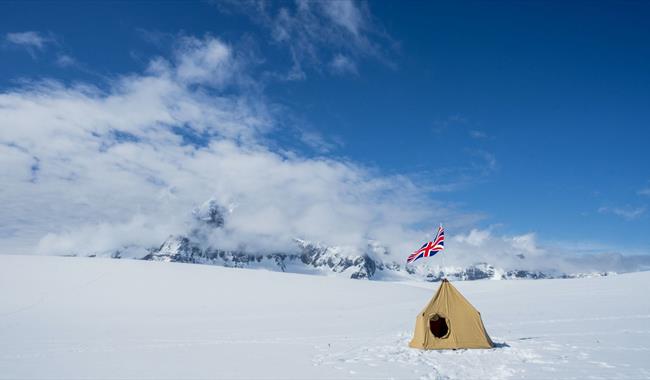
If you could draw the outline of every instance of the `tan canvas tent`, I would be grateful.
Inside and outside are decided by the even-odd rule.
[[[480,314],[462,295],[450,282],[444,279],[435,295],[422,311],[417,315],[415,329],[413,338],[409,344],[411,348],[430,349],[490,348],[494,346],[483,325]]]

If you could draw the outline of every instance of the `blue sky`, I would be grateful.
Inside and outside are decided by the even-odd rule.
[[[505,236],[535,233],[538,244],[562,245],[580,251],[643,254],[650,252],[650,153],[646,147],[650,137],[650,28],[647,23],[650,7],[647,3],[488,3],[379,2],[346,4],[352,8],[331,9],[313,4],[302,14],[294,3],[125,2],[57,3],[1,3],[0,8],[0,55],[0,91],[12,95],[48,77],[68,87],[87,83],[109,92],[117,77],[150,71],[153,58],[178,56],[179,40],[216,38],[230,48],[237,64],[236,80],[204,91],[226,97],[236,93],[263,105],[274,126],[261,134],[262,144],[272,152],[290,151],[310,161],[323,158],[357,165],[382,178],[406,176],[427,200],[420,207],[443,207],[455,210],[450,224],[464,233],[474,228]],[[214,135],[210,130],[197,132],[190,127],[184,133],[186,141],[206,145]],[[51,233],[45,227],[34,235]],[[182,132],[185,124],[174,126]]]

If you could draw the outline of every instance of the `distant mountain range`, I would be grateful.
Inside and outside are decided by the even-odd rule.
[[[567,274],[568,273],[518,270],[502,270],[488,263],[477,263],[464,268],[452,267],[417,268],[413,266],[406,266],[393,261],[385,262],[366,254],[351,256],[342,255],[340,248],[320,245],[297,239],[295,241],[299,253],[281,253],[261,254],[227,251],[214,248],[201,248],[201,245],[186,236],[171,236],[158,248],[146,255],[143,259],[148,260],[218,265],[239,268],[263,268],[271,270],[300,273],[326,274],[335,273],[354,279],[391,279],[402,278],[423,279],[427,281],[438,281],[445,277],[457,280],[501,279],[525,279],[566,278],[607,275],[608,272]]]
[[[338,275],[355,279],[392,280],[414,280],[437,281],[446,278],[457,280],[502,279],[530,279],[567,278],[608,275],[610,272],[578,273],[565,273],[558,271],[539,271],[503,269],[486,262],[478,262],[465,267],[449,266],[415,266],[382,259],[382,257],[388,258],[387,249],[376,242],[369,242],[366,253],[354,255],[346,254],[344,249],[334,246],[329,246],[294,238],[295,248],[292,252],[262,253],[227,250],[208,244],[206,236],[211,230],[225,228],[227,210],[212,199],[193,211],[193,223],[188,233],[170,236],[158,247],[125,247],[116,251],[88,254],[92,257],[99,256],[118,258],[127,258],[158,261],[216,265],[239,268],[255,268],[296,273],[331,275]],[[523,254],[517,256],[524,261]]]

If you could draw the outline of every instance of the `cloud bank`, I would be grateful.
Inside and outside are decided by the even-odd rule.
[[[170,235],[187,231],[192,209],[211,197],[229,210],[226,226],[210,235],[211,242],[223,249],[242,249],[261,253],[294,250],[294,237],[363,252],[371,239],[387,247],[393,260],[401,261],[429,235],[429,228],[442,220],[452,230],[470,232],[456,233],[449,243],[450,263],[469,264],[482,261],[515,266],[522,254],[535,266],[572,265],[569,259],[537,245],[533,233],[519,236],[495,236],[488,230],[471,229],[481,216],[432,199],[429,188],[402,175],[387,176],[354,162],[325,156],[308,156],[279,148],[270,135],[281,125],[273,105],[260,94],[236,50],[216,37],[179,37],[172,57],[153,57],[144,71],[115,77],[104,86],[82,83],[68,84],[50,79],[28,82],[0,93],[0,198],[4,212],[0,213],[0,245],[3,253],[80,254],[108,251],[131,246],[156,247]],[[339,25],[353,34],[355,15],[340,9],[344,16]]]
[[[598,212],[602,214],[611,214],[622,218],[628,221],[636,219],[642,216],[646,211],[646,207],[609,207],[603,206],[598,209]]]
[[[11,32],[5,34],[3,44],[6,47],[13,47],[25,50],[33,59],[37,59],[37,54],[46,49],[47,45],[56,43],[55,38],[50,34],[45,34],[34,31],[25,31],[23,32]]]
[[[52,40],[50,37],[46,37],[39,33],[34,31],[28,31],[24,32],[19,32],[7,33],[5,38],[7,42],[16,45],[23,46],[29,48],[43,49],[47,43],[52,42]]]
[[[28,83],[0,94],[0,118],[2,122],[0,138],[1,195],[5,209],[0,235],[4,246],[46,254],[76,253],[108,250],[127,245],[156,246],[170,234],[184,230],[191,209],[211,197],[232,208],[227,231],[217,237],[225,249],[243,245],[261,251],[289,249],[294,237],[350,246],[364,246],[367,239],[380,237],[399,251],[407,248],[401,244],[423,234],[411,226],[456,215],[471,221],[472,217],[427,199],[426,194],[404,176],[385,177],[355,163],[323,157],[304,157],[294,152],[271,149],[266,135],[276,127],[275,117],[267,102],[245,86],[246,76],[229,45],[208,35],[204,38],[182,37],[172,59],[154,58],[144,73],[116,77],[106,89],[85,83],[68,85],[51,79]]]

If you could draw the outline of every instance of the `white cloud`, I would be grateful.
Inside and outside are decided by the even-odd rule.
[[[319,73],[328,68],[333,72],[339,74],[341,68],[346,72],[356,72],[357,62],[364,58],[373,58],[392,66],[385,51],[392,48],[392,39],[373,20],[366,3],[347,0],[337,1],[297,1],[293,3],[269,3],[262,1],[238,1],[218,3],[219,8],[224,12],[239,11],[247,15],[256,23],[269,31],[273,43],[287,48],[292,62],[292,67],[284,77],[290,80],[306,79],[308,68],[312,68]],[[333,52],[338,52],[342,58],[329,59]],[[384,48],[388,44],[388,49]]]
[[[462,226],[475,219],[427,198],[426,193],[404,176],[385,177],[352,162],[336,159],[303,157],[293,152],[276,152],[266,146],[266,132],[274,128],[275,120],[264,100],[237,87],[222,91],[234,78],[245,76],[228,46],[213,37],[201,39],[183,37],[172,60],[155,58],[145,73],[116,77],[105,90],[89,84],[66,85],[52,80],[29,83],[0,94],[0,171],[3,185],[0,194],[4,208],[0,218],[0,243],[4,251],[36,251],[40,253],[93,252],[133,245],[156,246],[170,234],[185,231],[191,208],[211,197],[225,205],[234,205],[226,228],[213,236],[223,248],[245,246],[260,251],[289,249],[293,237],[364,248],[369,237],[381,240],[398,253],[410,251],[409,242],[420,240],[423,231],[409,226],[428,223],[432,220],[454,220]]]
[[[358,74],[356,63],[346,56],[341,54],[337,54],[330,63],[331,71],[337,74]]]
[[[470,137],[471,137],[475,139],[486,139],[488,136],[485,132],[477,130],[470,130],[469,133]]]
[[[208,84],[215,86],[221,86],[236,75],[236,65],[233,60],[230,48],[220,41],[212,38],[200,39],[193,37],[182,37],[177,49],[176,54],[177,64],[175,70],[176,77],[181,82],[189,84],[197,83]]]
[[[457,241],[461,243],[465,243],[471,246],[478,247],[483,245],[491,237],[489,230],[484,230],[472,229],[468,234],[464,236],[459,234],[456,238]]]
[[[12,44],[22,46],[27,48],[36,49],[40,50],[44,48],[47,43],[52,42],[52,39],[34,31],[27,31],[25,32],[19,32],[7,33],[5,37],[6,41]]]
[[[549,259],[545,264],[540,259],[548,250],[537,245],[535,235],[531,233],[527,234],[510,236],[502,235],[495,235],[488,230],[472,229],[466,234],[456,233],[446,246],[450,261],[457,265],[469,265],[479,262],[486,262],[507,269],[556,269],[558,263],[556,259]]]
[[[56,65],[57,65],[64,68],[73,66],[77,64],[76,60],[72,57],[70,55],[64,54],[60,54],[59,56],[58,54],[56,61],[55,60]]]
[[[641,189],[638,191],[637,192],[638,195],[650,196],[650,187]]]
[[[352,0],[340,0],[338,1],[323,1],[318,3],[323,9],[325,14],[335,23],[343,27],[353,35],[358,36],[365,23],[364,17],[359,9]]]
[[[473,157],[478,158],[472,164],[473,167],[478,175],[482,177],[490,174],[498,169],[498,163],[495,155],[487,151],[483,150],[468,151]]]
[[[468,119],[462,115],[456,114],[447,117],[443,119],[435,120],[433,123],[433,127],[432,132],[439,134],[447,131],[449,128],[464,125],[468,123]]]
[[[335,140],[331,141],[315,130],[310,130],[304,129],[299,131],[300,135],[299,137],[300,141],[316,151],[320,153],[327,153],[331,151],[342,144],[340,142]]]
[[[531,254],[535,254],[541,250],[537,247],[536,237],[534,233],[529,233],[523,235],[515,236],[510,239],[512,247],[526,253]]]
[[[611,214],[622,218],[629,221],[636,219],[642,216],[646,211],[646,207],[635,207],[637,208],[629,207],[607,207],[603,206],[598,209],[598,212],[604,214]]]
[[[480,262],[485,262],[507,270],[556,271],[567,273],[596,272],[611,271],[624,272],[643,269],[647,269],[650,262],[647,255],[625,256],[615,252],[605,250],[599,244],[594,255],[593,244],[588,244],[585,253],[585,243],[580,244],[580,248],[564,242],[558,242],[545,245],[540,245],[537,241],[536,235],[531,233],[511,236],[503,235],[495,235],[488,230],[473,229],[466,234],[456,233],[449,239],[444,252],[447,264],[465,266]],[[434,263],[428,263],[429,267],[439,265],[441,261]]]

